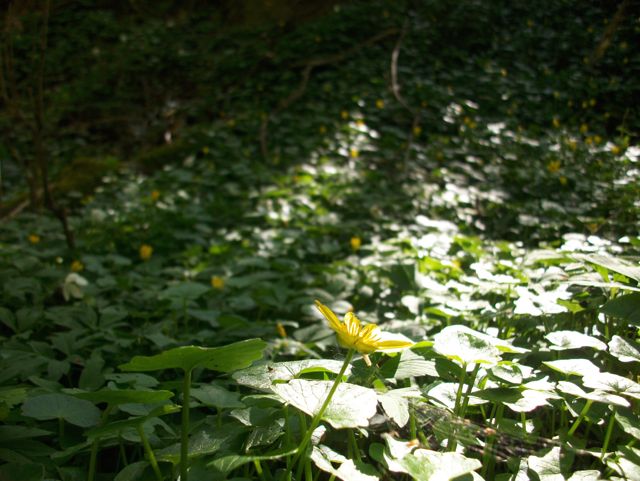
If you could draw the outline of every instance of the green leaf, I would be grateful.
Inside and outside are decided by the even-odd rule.
[[[525,389],[520,392],[522,397],[514,402],[506,402],[505,405],[515,412],[530,412],[539,407],[551,405],[548,401],[550,399],[557,399],[560,397],[553,393],[531,389]]]
[[[578,349],[586,347],[590,347],[597,350],[606,350],[607,345],[603,342],[591,336],[575,331],[563,330],[565,331],[555,331],[550,333],[545,336],[554,346],[550,348],[556,350],[573,349]]]
[[[615,418],[625,432],[631,435],[637,439],[640,439],[640,421],[637,415],[631,410],[627,408],[617,408],[615,411]]]
[[[421,394],[417,388],[404,388],[402,389],[395,389],[378,395],[378,399],[386,414],[401,428],[405,426],[409,420],[409,403],[408,398],[420,398]]]
[[[368,419],[376,414],[377,396],[374,390],[347,383],[340,383],[322,418],[330,423],[334,428],[363,427],[368,426]],[[273,391],[287,403],[292,405],[311,416],[315,415],[319,410],[331,388],[333,381],[315,381],[295,379],[285,384],[277,384],[272,387]]]
[[[590,361],[589,360],[577,358],[578,359],[572,359],[552,361],[544,361],[543,364],[548,367],[563,374],[568,375],[587,376],[593,373],[599,372],[599,368]]]
[[[355,463],[352,460],[348,459],[324,445],[314,446],[310,457],[318,468],[344,481],[377,481],[379,478],[379,474],[373,466],[361,462]],[[337,463],[341,465],[337,469],[333,467],[332,463]]]
[[[629,407],[629,402],[620,396],[601,391],[586,392],[575,384],[567,381],[559,381],[557,384],[557,390],[566,394],[584,399],[601,403],[617,405],[618,406]]]
[[[562,453],[560,447],[554,447],[547,453],[541,457],[531,455],[527,459],[528,468],[535,473],[540,481],[556,481],[559,479],[566,479],[563,475],[566,470],[562,469],[561,462]]]
[[[142,476],[145,470],[150,464],[146,461],[138,461],[128,465],[118,473],[114,479],[114,481],[136,481],[142,479]]]
[[[156,391],[134,390],[115,390],[103,389],[103,390],[92,392],[84,392],[74,393],[73,396],[90,401],[94,403],[107,403],[113,405],[117,405],[129,403],[145,403],[150,404],[157,403],[169,399],[174,396],[171,391],[161,390]]]
[[[27,399],[22,406],[22,411],[25,416],[31,417],[39,420],[58,419],[63,419],[71,424],[82,427],[89,427],[98,424],[100,417],[100,411],[90,402],[67,395],[61,394],[46,394]]]
[[[51,434],[51,432],[37,428],[33,428],[24,426],[14,425],[2,425],[0,428],[0,440],[9,440],[14,441],[20,439],[26,439],[36,437],[45,436]]]
[[[82,389],[87,390],[92,390],[97,389],[103,385],[105,380],[102,374],[102,371],[105,363],[102,357],[99,354],[95,353],[87,361],[78,382],[78,386]]]
[[[428,360],[421,356],[415,353],[411,350],[408,349],[401,352],[397,368],[393,374],[392,377],[399,380],[415,377],[428,375],[426,376],[439,377],[433,360]],[[390,364],[388,361],[385,365]]]
[[[125,429],[130,428],[134,428],[144,423],[149,419],[175,413],[181,411],[180,405],[166,404],[152,410],[146,415],[119,421],[114,421],[102,426],[91,429],[87,434],[88,439],[91,440],[107,436],[107,435],[121,432]]]
[[[640,267],[632,263],[625,260],[604,255],[598,254],[574,254],[573,257],[580,261],[587,262],[606,269],[623,275],[632,279],[640,282]]]
[[[240,455],[232,454],[223,456],[212,461],[207,466],[214,469],[219,472],[226,473],[231,471],[247,463],[255,461],[270,461],[280,459],[284,457],[290,456],[296,453],[296,449],[281,449],[262,455],[257,455],[253,456],[249,455]]]
[[[606,460],[607,466],[619,474],[625,480],[635,480],[640,479],[640,449],[632,447],[622,446],[616,451],[614,456],[607,457]]]
[[[640,384],[637,383],[625,377],[611,373],[599,372],[597,373],[593,373],[583,378],[583,382],[584,386],[605,391],[612,392],[619,395],[624,395],[640,399]]]
[[[184,346],[168,350],[154,356],[135,356],[130,362],[120,366],[121,371],[150,371],[177,368],[187,371],[191,370],[197,366],[201,366],[213,370],[224,372],[229,372],[249,366],[252,362],[262,357],[262,352],[266,346],[265,342],[259,339],[251,339],[220,347],[210,348],[195,346]]]
[[[482,466],[479,460],[468,458],[458,453],[448,452],[442,453],[425,449],[419,449],[412,451],[412,448],[407,446],[407,442],[394,440],[389,434],[384,436],[388,449],[385,453],[385,461],[391,471],[409,474],[412,478],[418,481],[449,480],[471,473]]]
[[[189,458],[191,459],[207,455],[211,455],[220,451],[228,451],[234,448],[240,449],[239,436],[247,431],[242,427],[237,425],[227,423],[220,427],[208,425],[200,426],[195,432],[190,435],[189,444]],[[160,450],[156,453],[158,460],[163,461],[170,462],[177,466],[180,461],[180,444],[178,443]]]
[[[206,385],[191,390],[191,396],[205,405],[218,408],[218,409],[231,408],[241,408],[245,406],[240,400],[240,393],[228,391],[229,390],[214,384]]]
[[[604,314],[623,319],[633,323],[640,323],[640,293],[631,293],[614,298],[603,305],[599,310]]]
[[[43,481],[45,472],[44,466],[40,464],[9,463],[0,467],[0,481]]]
[[[434,336],[434,342],[433,349],[438,353],[450,359],[464,364],[479,363],[496,364],[500,359],[500,352],[490,338],[490,336],[480,333],[461,325],[455,325],[447,327]]]
[[[436,401],[442,405],[453,411],[456,403],[456,397],[459,384],[455,383],[436,382],[427,388],[425,391],[427,397]],[[479,405],[487,402],[472,395],[468,399],[468,403],[470,406]]]
[[[261,364],[257,364],[248,368],[233,373],[232,376],[238,383],[261,391],[272,392],[272,387],[275,382],[285,382],[295,378],[304,372],[319,371],[324,371],[337,374],[343,365],[342,361],[322,360],[308,360]],[[351,366],[348,366],[346,373],[347,376],[351,371]]]
[[[630,362],[640,362],[640,345],[634,342],[625,340],[619,336],[614,335],[609,343],[609,352],[620,361],[625,363]]]

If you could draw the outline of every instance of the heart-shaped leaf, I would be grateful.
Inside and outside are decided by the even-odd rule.
[[[89,427],[98,424],[100,417],[100,411],[91,402],[73,397],[68,395],[55,393],[57,394],[46,394],[30,398],[25,401],[22,406],[22,411],[25,416],[31,417],[40,420],[59,419],[63,419],[71,424],[82,427]]]
[[[128,363],[121,365],[120,369],[126,371],[150,371],[177,368],[189,371],[198,365],[213,370],[224,372],[228,372],[247,367],[254,361],[261,358],[266,343],[259,339],[250,339],[220,347],[210,348],[195,346],[184,346],[168,350],[154,356],[136,356]]]
[[[258,364],[234,373],[232,376],[238,383],[261,391],[272,392],[272,385],[276,382],[288,381],[295,378],[303,372],[320,371],[325,371],[337,374],[340,370],[343,363],[339,361],[320,359],[322,360],[305,360],[262,364]],[[348,375],[351,370],[351,366],[348,366],[346,373]]]
[[[377,396],[374,390],[352,384],[342,383],[338,387],[332,399],[323,416],[324,419],[337,429],[343,428],[366,427],[369,419],[376,414],[377,402]],[[285,384],[275,384],[272,389],[283,401],[292,405],[311,416],[317,413],[327,396],[334,381],[315,381],[295,379]]]
[[[640,362],[640,345],[634,342],[625,340],[619,336],[614,335],[609,343],[609,352],[621,362],[634,362],[632,361]]]
[[[545,336],[554,345],[550,348],[556,350],[573,349],[577,349],[586,347],[590,347],[597,350],[605,350],[607,346],[605,343],[591,336],[575,331],[554,331]]]

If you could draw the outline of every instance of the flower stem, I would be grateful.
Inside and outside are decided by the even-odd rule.
[[[187,369],[184,373],[182,400],[182,412],[181,435],[180,476],[180,481],[187,481],[188,477],[188,465],[189,421],[189,415],[190,393],[192,369]]]
[[[162,481],[163,478],[158,466],[157,461],[146,436],[141,422],[136,427],[139,435],[142,441],[145,453],[158,481]]]
[[[348,351],[342,366],[325,400],[318,411],[315,415],[310,425],[301,441],[296,454],[290,466],[289,471],[285,477],[285,479],[289,479],[291,472],[294,468],[302,455],[306,450],[307,445],[311,439],[313,432],[317,427],[332,398],[336,391],[339,384],[340,384],[354,354],[354,350],[352,349]],[[299,475],[297,477],[299,480]]]
[[[612,408],[612,412],[610,417],[602,448],[601,453],[601,460],[603,460],[606,454],[611,437],[613,429],[615,422],[615,412]]]
[[[590,408],[593,401],[591,400],[587,400],[584,407],[583,408],[578,417],[570,429],[569,430],[567,435],[572,436],[586,415]]]

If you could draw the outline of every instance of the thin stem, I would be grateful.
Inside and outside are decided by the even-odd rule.
[[[253,462],[257,473],[261,481],[265,481],[265,479],[261,465],[259,460],[254,460]]]
[[[324,402],[314,417],[301,442],[291,465],[285,477],[287,480],[290,476],[291,472],[296,465],[302,455],[305,451],[314,431],[320,422],[323,415],[339,385],[354,355],[355,351],[352,349],[348,351],[340,371],[335,379],[333,384]],[[297,479],[301,478],[298,474]]]
[[[466,376],[466,363],[463,363],[461,367],[461,374],[460,374],[458,390],[457,389],[454,411],[454,415],[459,415],[460,404],[462,397],[463,390]]]
[[[615,414],[615,412],[612,408],[612,412],[611,415],[609,419],[609,422],[605,436],[605,437],[601,452],[601,460],[603,459],[607,451],[608,447],[611,437],[614,425],[615,424],[614,420]]]
[[[99,449],[100,437],[96,437],[93,441],[90,454],[89,471],[87,479],[89,481],[93,481],[95,478],[96,469],[98,449]],[[103,412],[101,418],[100,425],[103,426],[107,418],[112,409],[113,405],[108,403],[107,406]]]
[[[460,374],[458,390],[457,390],[455,403],[454,410],[454,414],[458,417],[462,406],[461,407],[462,396],[466,375],[466,363],[463,363],[461,367],[461,374]],[[447,451],[453,452],[456,448],[457,444],[455,439],[453,435],[448,438],[447,445]]]
[[[142,441],[146,456],[148,460],[151,465],[156,477],[157,481],[162,481],[163,478],[153,451],[145,434],[141,422],[136,427],[139,435]]]
[[[578,417],[570,429],[569,430],[567,435],[572,436],[578,427],[581,423],[588,412],[593,402],[592,400],[587,400],[584,407],[583,408]]]
[[[469,383],[466,392],[465,391],[463,402],[458,414],[458,416],[465,418],[467,408],[470,401],[470,397],[474,386],[475,380],[480,368],[480,364],[476,363],[474,368],[468,381]]]
[[[187,481],[188,477],[188,461],[189,439],[189,415],[190,393],[192,369],[187,369],[184,373],[182,400],[182,411],[181,434],[181,446],[180,469],[180,481]]]

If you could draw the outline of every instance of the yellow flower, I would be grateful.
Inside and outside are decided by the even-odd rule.
[[[210,150],[211,149],[207,146],[203,146],[205,147],[202,147],[201,152],[205,155],[209,154]]]
[[[84,265],[78,260],[74,260],[71,264],[70,268],[72,272],[81,272],[83,269],[84,271]]]
[[[36,234],[30,234],[28,237],[29,242],[32,244],[36,244],[40,242],[41,240],[40,236],[39,236]]]
[[[355,121],[357,127],[361,127],[360,128],[365,126],[365,123],[363,119],[357,119],[356,122]]]
[[[560,125],[560,120],[557,118],[553,118],[552,123],[554,128],[559,128],[561,124]]]
[[[560,176],[559,178],[559,182],[564,186],[566,186],[568,182],[568,179],[564,176]]]
[[[356,158],[359,156],[359,152],[358,149],[354,148],[351,148],[349,154],[351,158]]]
[[[602,137],[598,135],[596,135],[593,137],[593,141],[595,145],[599,145],[602,141]]]
[[[550,161],[547,165],[547,169],[551,174],[555,173],[559,171],[561,167],[561,162],[558,160],[553,160],[555,161]]]
[[[326,126],[323,125],[319,127],[319,133],[321,134],[325,134],[327,131]]]
[[[587,124],[585,123],[583,123],[580,127],[580,132],[584,134],[585,133],[587,132],[589,128]]]
[[[140,246],[139,250],[139,254],[140,258],[144,261],[146,261],[150,259],[153,253],[153,249],[150,245],[144,244]]]
[[[383,109],[384,107],[384,101],[381,99],[377,99],[375,103],[376,107],[379,109]]]
[[[157,190],[153,190],[155,191],[152,191],[150,196],[153,202],[156,202],[160,197],[160,192]]]
[[[348,349],[353,349],[362,354],[366,364],[372,365],[367,355],[377,351],[387,351],[407,348],[412,346],[414,343],[404,336],[385,332],[380,329],[377,325],[373,324],[362,325],[359,319],[351,312],[347,312],[344,318],[344,322],[340,322],[334,312],[316,299],[315,304],[320,313],[325,317],[329,324],[330,328],[336,332],[339,344]]]
[[[223,278],[219,276],[212,276],[211,279],[211,285],[214,289],[221,290],[225,287],[225,282]]]
[[[349,112],[345,110],[341,111],[341,117],[343,120],[347,120],[349,117]]]
[[[356,236],[355,236],[350,239],[350,244],[352,249],[355,250],[359,250],[361,246],[361,242],[362,243],[360,238]]]
[[[613,145],[610,150],[613,155],[619,155],[621,152],[621,148],[618,146],[617,145]]]
[[[422,131],[422,128],[419,126],[415,126],[412,131],[414,136],[415,137],[419,137]]]

